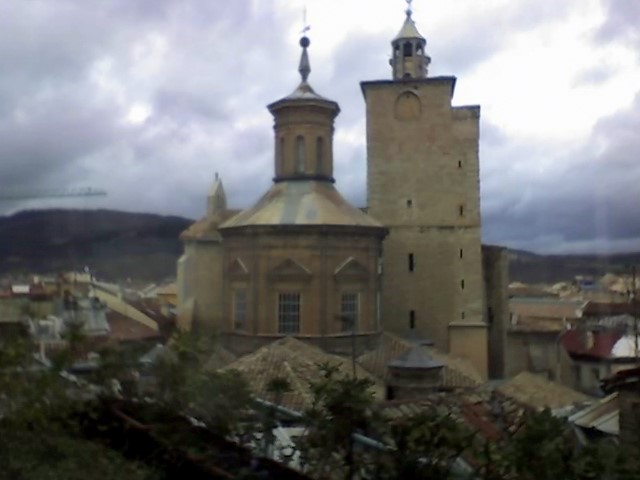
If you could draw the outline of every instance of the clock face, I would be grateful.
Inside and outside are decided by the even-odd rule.
[[[418,119],[421,116],[422,108],[421,102],[418,96],[412,92],[407,91],[400,94],[397,98],[395,104],[395,118],[402,121],[410,121]]]

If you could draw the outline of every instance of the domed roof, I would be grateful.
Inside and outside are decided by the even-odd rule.
[[[313,180],[298,180],[296,181],[284,181],[274,184],[268,192],[252,207],[237,214],[220,225],[220,229],[248,226],[304,225],[350,226],[369,227],[384,229],[383,225],[359,209],[352,206],[341,196],[332,183]]]

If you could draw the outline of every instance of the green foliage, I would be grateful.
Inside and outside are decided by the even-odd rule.
[[[187,411],[195,417],[203,421],[217,433],[221,435],[239,437],[244,435],[243,422],[252,403],[251,391],[248,383],[238,371],[211,372],[203,371],[189,377],[186,390],[188,402]]]
[[[337,472],[344,472],[344,478],[349,479],[354,478],[359,468],[365,468],[364,458],[359,458],[354,446],[352,434],[357,432],[364,433],[380,421],[373,408],[374,398],[372,390],[373,382],[368,379],[340,376],[337,367],[325,364],[320,366],[324,376],[318,381],[310,384],[313,400],[311,407],[304,413],[307,435],[300,441],[300,449],[306,468],[312,475],[324,478]]]
[[[440,412],[434,409],[429,409],[395,421],[389,421],[385,434],[391,447],[378,459],[384,466],[380,471],[379,478],[402,478],[407,480],[428,478],[433,479],[443,479],[454,478],[453,466],[458,457],[472,445],[475,435],[448,414]]]
[[[89,477],[93,480],[110,480],[114,479],[131,480],[148,480],[165,478],[162,474],[143,464],[127,460],[118,453],[101,445],[56,430],[18,430],[2,425],[0,429],[0,480],[85,480]]]

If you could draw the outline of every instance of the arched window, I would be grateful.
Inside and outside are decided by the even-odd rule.
[[[323,174],[324,164],[324,141],[322,137],[317,137],[316,142],[316,174]]]
[[[279,175],[283,174],[284,170],[284,163],[285,145],[285,141],[284,137],[280,137],[276,152],[277,170],[276,174]]]
[[[300,135],[296,137],[295,157],[296,161],[296,171],[299,173],[303,173],[305,170],[305,142],[303,136]]]
[[[411,42],[408,41],[403,44],[403,56],[405,57],[409,57],[413,55],[413,50]]]

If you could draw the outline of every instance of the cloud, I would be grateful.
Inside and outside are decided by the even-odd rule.
[[[516,158],[523,153],[532,164],[528,167],[521,164],[499,170],[494,169],[486,180],[485,196],[492,199],[484,209],[485,240],[489,242],[501,242],[522,248],[544,251],[565,252],[575,251],[578,247],[584,251],[617,251],[631,248],[640,249],[640,216],[637,211],[640,195],[640,164],[637,160],[637,153],[640,149],[640,92],[633,103],[626,109],[599,121],[585,144],[567,152],[559,152],[554,160],[555,167],[553,173],[535,168],[536,155],[526,154],[514,146],[502,154],[506,157]]]
[[[640,45],[640,3],[633,1],[609,0],[601,0],[605,11],[605,20],[598,30],[596,31],[594,36],[596,41],[615,42],[637,49]]]
[[[89,9],[79,0],[31,0],[27,2],[5,2],[0,20],[0,190],[89,186],[108,190],[109,197],[76,200],[0,203],[0,213],[27,207],[58,206],[105,207],[199,217],[204,213],[206,193],[216,171],[222,176],[231,206],[248,207],[269,187],[273,173],[272,119],[264,106],[290,93],[299,81],[297,66],[300,51],[296,41],[299,9],[285,2],[168,0],[96,0]],[[640,100],[596,123],[590,135],[534,139],[512,134],[512,130],[532,113],[520,108],[509,123],[498,122],[492,98],[476,97],[477,92],[491,92],[495,76],[513,67],[508,63],[497,64],[504,49],[518,52],[521,39],[544,42],[551,30],[563,32],[565,23],[593,7],[594,1],[523,0],[518,2],[464,0],[436,3],[414,14],[433,58],[431,74],[457,74],[463,98],[484,103],[481,128],[481,162],[484,235],[487,241],[540,250],[603,248],[628,248],[640,237],[634,203],[639,199],[637,162]],[[335,174],[338,187],[351,202],[361,207],[366,201],[365,105],[358,82],[390,78],[390,42],[402,22],[401,5],[396,19],[378,18],[384,29],[342,18],[339,33],[314,24],[310,51],[312,71],[310,80],[317,92],[339,102],[342,110],[335,127]],[[586,30],[584,42],[606,42],[610,49],[638,45],[638,2],[603,0],[604,23]],[[573,72],[573,87],[592,89],[595,96],[602,85],[610,85],[619,72],[613,58],[611,67],[602,62]],[[535,91],[531,83],[509,92],[515,101]],[[490,76],[478,76],[494,61],[496,65]],[[324,1],[316,3],[316,11],[333,8]],[[353,11],[361,11],[354,0],[345,0]],[[538,74],[544,66],[531,65],[531,75]],[[388,4],[379,3],[376,12],[387,12]],[[542,90],[538,103],[551,102]],[[326,22],[337,15],[327,10]]]

